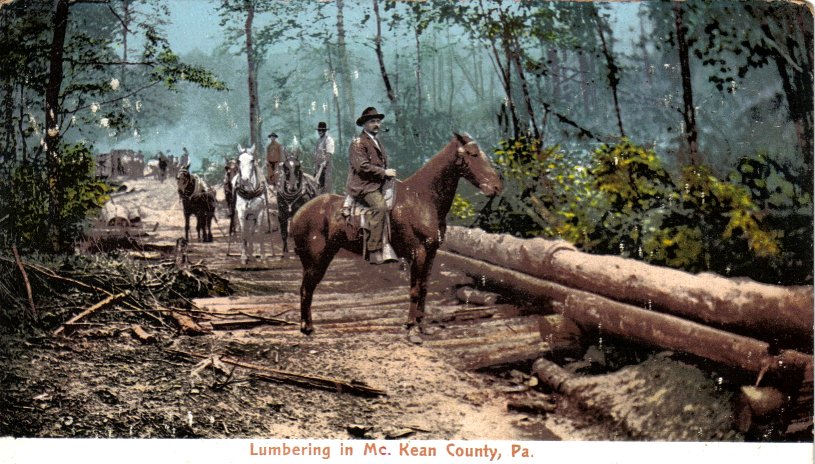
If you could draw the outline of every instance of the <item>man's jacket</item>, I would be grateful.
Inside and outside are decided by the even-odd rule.
[[[385,172],[387,168],[387,153],[380,140],[378,149],[373,140],[364,132],[352,141],[349,148],[349,159],[350,167],[346,187],[347,193],[355,198],[360,198],[367,194],[380,189],[386,179]]]

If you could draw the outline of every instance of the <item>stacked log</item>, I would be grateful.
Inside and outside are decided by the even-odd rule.
[[[810,350],[813,342],[813,289],[809,286],[786,287],[763,284],[746,279],[729,279],[709,273],[695,275],[677,270],[669,269],[615,256],[592,255],[580,252],[567,242],[537,238],[525,240],[506,235],[490,234],[477,229],[451,227],[447,230],[444,246],[448,251],[526,274],[533,277],[657,311],[664,312],[738,333],[769,338],[779,346]]]
[[[798,372],[811,367],[812,356],[795,350],[782,350],[777,352],[769,343],[717,329],[668,314],[653,311],[622,303],[581,290],[575,289],[475,260],[442,252],[443,256],[466,273],[493,287],[510,292],[521,292],[532,298],[549,298],[549,309],[573,321],[584,331],[600,331],[647,345],[685,352],[749,372],[756,374],[763,372],[792,371]]]
[[[566,242],[541,239],[525,240],[506,235],[489,234],[479,230],[450,227],[447,232],[441,257],[474,279],[479,285],[534,303],[542,312],[558,314],[578,328],[570,331],[578,346],[581,331],[617,336],[642,345],[692,354],[755,376],[756,385],[743,388],[738,415],[739,428],[745,430],[754,422],[777,416],[779,411],[787,409],[788,434],[811,426],[813,319],[813,288],[809,286],[783,287],[758,283],[747,279],[730,279],[712,274],[691,274],[614,256],[601,256],[582,253]],[[545,341],[547,334],[541,324],[541,335]],[[559,379],[548,379],[555,385]]]

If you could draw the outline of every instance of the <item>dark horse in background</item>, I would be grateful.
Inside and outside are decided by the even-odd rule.
[[[460,177],[465,178],[485,195],[494,196],[502,190],[502,182],[486,155],[469,135],[456,133],[446,146],[412,176],[395,184],[395,202],[391,214],[391,244],[397,255],[410,262],[410,305],[407,324],[409,329],[423,320],[428,278],[437,250],[443,239],[446,229],[446,217],[451,207]],[[313,332],[311,309],[313,293],[336,253],[342,248],[358,254],[362,253],[362,239],[349,240],[346,231],[345,218],[338,214],[344,198],[337,195],[322,195],[305,205],[293,218],[291,230],[295,244],[295,248],[303,267],[303,277],[300,291],[301,299],[301,331],[306,334]]]
[[[300,161],[294,157],[288,157],[281,165],[281,174],[278,178],[277,192],[278,216],[284,256],[288,253],[288,228],[289,222],[303,205],[316,196],[317,192],[317,182],[313,177],[303,172]]]
[[[208,242],[213,242],[211,226],[216,207],[216,194],[200,177],[189,173],[189,164],[181,167],[176,177],[178,191],[182,204],[185,223],[185,239],[189,242],[190,215],[196,215],[196,229],[199,241]]]

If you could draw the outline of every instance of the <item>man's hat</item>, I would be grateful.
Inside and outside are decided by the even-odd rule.
[[[328,130],[326,122],[322,122],[322,121],[318,123],[317,130]]]
[[[274,132],[273,132],[268,135],[269,138],[278,138],[278,135]]]
[[[362,114],[356,121],[356,125],[361,126],[366,122],[371,119],[384,119],[385,115],[380,113],[373,107],[369,107],[364,110]]]

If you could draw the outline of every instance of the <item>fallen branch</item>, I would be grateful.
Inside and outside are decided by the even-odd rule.
[[[90,307],[61,325],[61,326],[54,331],[52,335],[56,336],[60,334],[73,324],[102,308],[130,295],[130,291],[125,291],[114,295],[110,296]]]
[[[532,398],[515,399],[508,401],[506,409],[521,412],[540,414],[545,414],[550,413],[556,410],[557,404],[550,401],[548,397],[544,399]]]
[[[32,263],[27,264],[23,263],[24,267],[28,268],[53,279],[71,283],[78,286],[108,295],[112,295],[112,293],[100,288],[67,277],[61,276],[46,268]],[[14,260],[0,256],[0,260],[15,264]]]
[[[156,341],[156,336],[145,331],[142,327],[137,324],[133,324],[131,327],[131,330],[135,337],[143,343],[152,343]]]
[[[326,377],[295,373],[273,369],[224,357],[220,357],[221,362],[254,371],[249,376],[272,382],[290,384],[364,396],[385,396],[386,392],[369,386],[363,382],[353,381],[347,381]],[[168,352],[198,359],[207,359],[211,356],[177,350],[165,350]]]
[[[28,277],[19,255],[16,245],[12,245],[12,251],[17,265],[22,275],[25,286],[30,307],[32,315],[36,320],[37,317],[37,313],[33,298],[33,295]]]
[[[268,317],[257,315],[255,315],[240,311],[237,313],[250,318],[257,319],[267,324],[274,325],[297,325],[296,323],[288,321],[274,317]],[[288,312],[288,310],[284,312]]]
[[[197,323],[190,317],[180,313],[173,311],[171,314],[172,318],[174,319],[178,326],[180,333],[190,335],[198,335],[207,334],[209,331],[206,330]]]

